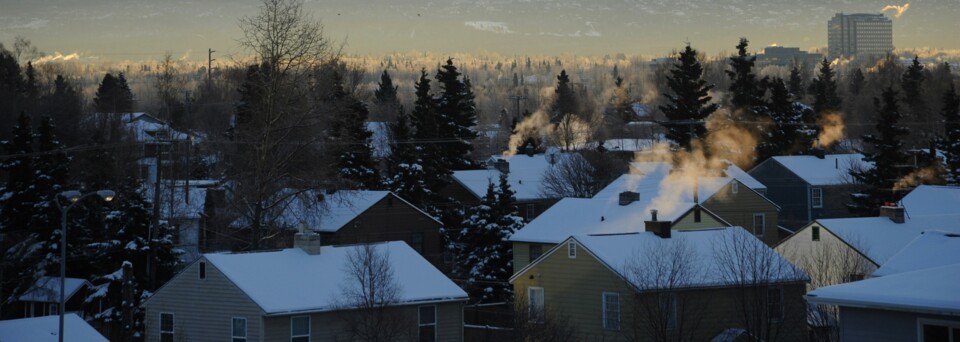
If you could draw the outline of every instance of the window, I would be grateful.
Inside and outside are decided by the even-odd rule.
[[[919,319],[919,333],[921,342],[937,342],[941,341],[948,342],[960,342],[960,323],[953,321],[945,321],[925,319]]]
[[[763,237],[765,228],[765,213],[755,213],[753,216],[753,233],[758,237]]]
[[[412,233],[411,238],[411,247],[417,252],[421,254],[423,254],[423,248],[424,234],[421,232],[415,232],[417,233]]]
[[[437,326],[436,322],[437,318],[436,311],[436,306],[428,305],[428,306],[419,306],[419,341],[424,342],[432,342],[437,340]]]
[[[847,275],[847,282],[851,282],[863,280],[865,277],[865,275],[860,273],[851,273]]]
[[[526,209],[526,217],[528,221],[532,220],[535,216],[535,205],[533,204],[527,204]]]
[[[739,191],[739,182],[735,181],[731,182],[731,193],[733,194],[737,194]]]
[[[664,292],[659,294],[659,300],[660,312],[663,316],[666,321],[666,325],[668,329],[672,329],[676,328],[677,324],[676,293]]]
[[[206,272],[206,263],[204,262],[200,262],[198,266],[199,274],[199,279],[203,280],[204,278],[205,280]]]
[[[291,342],[310,342],[310,316],[295,316],[291,318]]]
[[[49,307],[49,315],[59,315],[59,304],[49,304],[48,309]]]
[[[568,243],[568,258],[576,258],[577,252],[577,247],[576,243],[572,241]]]
[[[811,191],[811,204],[813,208],[821,208],[823,207],[823,203],[822,190],[821,188],[812,188]]]
[[[174,313],[160,313],[160,329],[159,333],[161,342],[174,342]]]
[[[528,294],[529,320],[532,322],[543,322],[545,314],[544,307],[544,289],[541,287],[528,287]]]
[[[604,292],[602,296],[603,314],[603,325],[604,329],[615,330],[620,330],[620,310],[619,293]]]
[[[768,318],[772,321],[777,321],[781,320],[783,315],[782,294],[782,289],[778,287],[774,287],[767,290],[767,302]]]
[[[246,318],[232,318],[232,342],[247,342],[247,324]]]
[[[812,241],[820,241],[820,227],[818,226],[812,226],[812,233],[811,231],[812,237]]]
[[[537,244],[533,244],[529,245],[529,262],[532,262],[538,258],[542,255],[542,246]]]

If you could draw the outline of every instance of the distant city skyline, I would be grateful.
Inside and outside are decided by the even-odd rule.
[[[908,4],[873,0],[853,0],[837,3],[827,0],[796,1],[716,0],[647,0],[625,1],[619,0],[563,1],[541,0],[485,0],[468,2],[456,0],[415,0],[393,1],[365,0],[307,0],[305,7],[325,23],[327,36],[334,40],[347,40],[345,52],[353,54],[383,54],[392,52],[479,53],[546,55],[571,54],[579,55],[628,54],[664,55],[680,48],[687,42],[709,55],[733,51],[739,37],[747,37],[751,42],[750,51],[756,51],[773,44],[796,47],[806,50],[827,48],[827,21],[837,13],[877,13],[889,6],[884,14],[893,20],[894,30],[893,43],[896,48],[933,48],[960,49],[956,19],[960,17],[960,0],[915,0]],[[255,14],[259,4],[257,0],[181,2],[138,0],[122,1],[98,0],[0,0],[0,41],[10,49],[15,36],[22,35],[47,54],[74,54],[85,60],[134,60],[157,59],[167,52],[189,60],[205,60],[207,48],[213,48],[221,58],[243,54],[236,42],[242,35],[237,25],[237,18]]]

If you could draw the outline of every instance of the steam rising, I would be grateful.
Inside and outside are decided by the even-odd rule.
[[[819,144],[824,148],[829,147],[845,136],[845,126],[842,117],[839,113],[825,113],[817,122],[822,128],[820,135],[818,137]]]
[[[941,176],[944,171],[939,165],[940,164],[920,169],[914,171],[896,182],[893,187],[893,191],[908,190],[914,188],[922,184],[937,184],[942,183],[943,180]]]
[[[63,54],[59,52],[55,52],[54,54],[44,56],[32,62],[32,63],[36,64],[40,64],[52,62],[57,62],[78,60],[80,58],[79,54],[75,52],[67,55],[63,55]]]
[[[909,9],[910,3],[904,3],[906,4],[900,6],[894,5],[888,5],[882,8],[880,12],[885,12],[889,10],[894,10],[895,12],[893,17],[898,18],[903,14]]]

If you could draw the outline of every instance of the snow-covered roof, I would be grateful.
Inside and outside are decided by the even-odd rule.
[[[608,235],[577,235],[570,238],[576,241],[609,268],[639,289],[657,289],[665,287],[678,288],[728,286],[745,281],[752,281],[754,275],[749,271],[740,272],[735,270],[761,264],[770,268],[757,274],[764,274],[763,282],[779,283],[783,282],[806,281],[807,276],[779,254],[741,227],[680,231],[673,231],[670,238],[664,239],[651,232]],[[683,265],[686,269],[682,279],[647,279],[647,277],[667,277],[676,274],[636,274],[636,268],[649,269],[647,263],[662,262],[664,257],[670,257],[670,253],[681,253],[690,258]],[[757,258],[754,260],[740,260],[733,254],[745,252]],[[745,278],[738,278],[732,274],[743,274]],[[719,246],[732,246],[728,250]]]
[[[729,161],[725,161],[727,167],[723,171],[728,177],[732,177],[751,189],[758,191],[765,190],[767,188],[764,184],[736,165]]]
[[[765,185],[731,162],[723,160],[725,167],[717,172],[717,177],[727,177],[735,179],[751,189],[759,191],[767,189]],[[652,176],[665,177],[673,168],[671,164],[664,162],[630,162],[631,173]]]
[[[165,182],[161,182],[160,197],[160,218],[199,219],[204,209],[204,205],[207,191],[207,187],[202,187],[196,186],[192,183],[190,189],[185,189],[185,185],[174,186],[171,193],[170,185]],[[154,199],[153,194],[155,189],[154,185],[146,184],[144,187],[144,199],[150,202]]]
[[[130,113],[122,114],[122,120],[127,130],[131,132],[136,140],[140,142],[150,142],[160,140],[169,140],[186,141],[190,140],[191,134],[172,129],[169,124],[149,114],[141,112]],[[193,134],[194,138],[200,138],[200,136]]]
[[[538,154],[531,156],[524,154],[518,154],[510,156],[494,155],[487,162],[489,168],[484,170],[476,170],[454,171],[453,176],[454,180],[461,184],[477,197],[481,198],[486,195],[488,183],[498,184],[501,172],[492,166],[496,160],[506,160],[509,164],[508,182],[515,193],[516,200],[523,201],[543,199],[542,191],[543,175],[550,168],[560,162],[561,158],[582,158],[579,154],[573,153],[559,154]]]
[[[564,198],[512,235],[509,241],[556,244],[573,235],[630,233],[645,231],[645,221],[651,220],[650,209],[658,209],[658,221],[675,221],[694,208],[693,201],[682,201],[660,206],[648,196],[641,195],[640,201],[620,206],[618,197],[584,199],[580,198]],[[709,211],[704,209],[704,213],[709,215]]]
[[[388,122],[375,122],[366,122],[366,129],[372,133],[371,146],[373,150],[373,158],[386,158],[391,154],[390,139],[390,130]]]
[[[818,288],[808,293],[806,297],[808,302],[853,307],[870,308],[951,315],[960,315],[960,268],[960,264],[950,265],[900,273],[848,283]]]
[[[905,209],[907,215],[912,217],[917,216],[942,215],[945,214],[956,214],[960,208],[960,187],[950,186],[942,186],[920,185],[909,193],[901,200],[901,204]]]
[[[343,306],[338,300],[342,295],[344,287],[355,286],[346,267],[352,252],[360,249],[361,245],[346,246],[322,246],[319,254],[310,255],[298,248],[264,252],[242,253],[204,254],[205,258],[239,288],[268,315],[302,312],[334,310]],[[404,242],[395,241],[373,244],[379,253],[384,253],[399,287],[397,304],[424,302],[457,301],[467,299],[467,294]]]
[[[953,264],[960,264],[960,232],[951,232],[935,230],[923,232],[909,243],[872,273],[873,277],[885,276],[900,273]]]
[[[47,316],[0,321],[0,341],[7,342],[54,342],[59,340],[59,315]],[[80,317],[71,313],[64,316],[64,341],[91,342],[107,342],[107,339]]]
[[[822,159],[812,155],[776,156],[771,158],[782,165],[787,169],[811,185],[817,186],[846,184],[852,181],[849,171],[852,168],[872,168],[873,164],[863,161],[863,154],[832,154],[826,156]]]
[[[827,219],[818,219],[812,224],[818,224],[831,232],[862,253],[875,263],[881,266],[905,246],[925,231],[932,230],[939,230],[951,232],[960,232],[960,215],[952,215],[907,217],[904,223],[897,223],[886,217],[870,217]]]
[[[307,225],[310,229],[323,232],[336,232],[365,211],[384,198],[392,194],[388,191],[346,191],[339,197],[332,196],[323,202],[324,209],[323,214],[319,222],[314,225]]]
[[[19,297],[19,301],[44,302],[59,302],[60,298],[60,277],[40,277],[31,288]],[[65,278],[65,287],[66,299],[72,297],[75,293],[85,286],[91,285],[86,279],[78,278]]]

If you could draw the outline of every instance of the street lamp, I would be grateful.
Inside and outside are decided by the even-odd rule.
[[[101,190],[84,194],[79,191],[62,191],[56,199],[56,202],[61,212],[61,235],[60,282],[59,319],[59,333],[58,337],[60,342],[64,342],[64,323],[65,301],[65,288],[66,248],[67,240],[66,236],[67,222],[67,212],[83,199],[90,196],[97,195],[107,202],[112,201],[115,196],[115,192],[111,190]],[[65,198],[68,202],[65,207],[60,201],[60,197]]]

